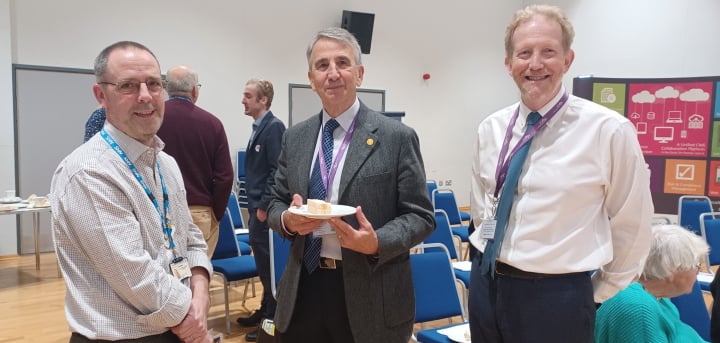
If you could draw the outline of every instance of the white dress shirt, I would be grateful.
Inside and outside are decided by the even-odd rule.
[[[596,302],[602,302],[632,282],[641,272],[649,250],[653,209],[649,184],[649,170],[644,160],[635,131],[630,121],[619,114],[600,105],[571,95],[566,103],[560,110],[534,138],[520,177],[505,235],[497,259],[525,271],[554,274],[598,270],[592,277]],[[472,217],[478,229],[483,219],[492,218],[492,201],[496,183],[496,168],[499,154],[511,117],[520,105],[518,120],[513,128],[510,149],[514,147],[525,131],[526,118],[531,111],[522,103],[516,103],[492,114],[478,126],[472,165],[471,198]],[[538,112],[544,116],[566,91],[563,87],[555,98]],[[485,245],[483,240],[474,244],[482,251]]]
[[[338,204],[338,198],[340,182],[346,155],[349,148],[345,150],[345,153],[341,156],[338,155],[342,143],[351,125],[359,110],[360,106],[359,100],[356,98],[355,103],[334,119],[339,123],[339,127],[335,129],[333,138],[333,163],[339,157],[340,159],[337,170],[331,184],[331,189],[327,192],[328,197],[327,201],[333,204]],[[326,232],[332,230],[329,234],[325,234],[321,236],[323,238],[320,256],[342,260],[341,245],[334,231],[331,227],[329,223],[325,222],[321,227]],[[323,124],[318,133],[312,166],[315,166],[315,161],[318,157],[320,147],[322,143],[322,130],[326,122],[332,118],[323,110],[322,120]],[[312,174],[312,167],[310,172]]]

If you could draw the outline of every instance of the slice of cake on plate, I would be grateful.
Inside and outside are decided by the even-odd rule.
[[[332,208],[331,204],[322,200],[316,199],[307,199],[307,211],[312,214],[331,214]]]

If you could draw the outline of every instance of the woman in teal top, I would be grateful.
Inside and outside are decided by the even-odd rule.
[[[699,261],[707,254],[709,247],[701,237],[677,225],[662,225],[653,227],[653,239],[648,257],[642,274],[637,282],[632,284],[601,305],[597,312],[595,330],[595,343],[606,343],[629,342],[637,343],[646,342],[680,342],[684,343],[705,342],[694,329],[681,321],[676,306],[668,299],[691,292],[699,267]]]

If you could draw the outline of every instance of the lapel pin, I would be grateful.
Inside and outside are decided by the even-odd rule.
[[[255,147],[255,151],[258,152],[260,152],[260,145],[256,145]]]
[[[374,145],[374,140],[372,138],[368,138],[366,141],[366,143],[369,147],[370,146]]]

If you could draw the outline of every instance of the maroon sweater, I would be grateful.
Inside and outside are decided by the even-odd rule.
[[[190,206],[211,206],[218,221],[224,214],[233,183],[233,169],[225,130],[220,120],[212,114],[195,105],[187,99],[172,96],[165,104],[165,111],[163,123],[157,134],[166,144],[164,151],[175,158],[181,171],[187,193],[187,201]]]

